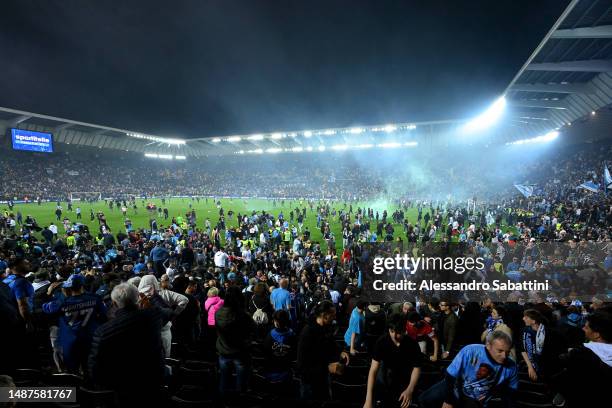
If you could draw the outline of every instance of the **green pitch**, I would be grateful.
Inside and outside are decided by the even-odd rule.
[[[180,215],[185,216],[191,209],[195,209],[197,220],[197,228],[204,229],[206,218],[210,220],[212,228],[219,220],[219,210],[212,199],[202,199],[198,201],[187,198],[171,198],[163,204],[161,199],[137,200],[137,211],[130,207],[127,212],[127,216],[132,222],[133,228],[149,228],[149,219],[154,216],[157,220],[158,228],[169,226],[172,218]],[[253,211],[260,211],[264,210],[276,216],[282,211],[286,220],[289,220],[289,210],[296,208],[307,208],[306,218],[304,222],[304,227],[308,227],[311,232],[311,240],[320,242],[325,249],[326,244],[319,229],[316,224],[317,217],[315,204],[312,212],[306,201],[292,200],[285,200],[283,206],[279,200],[274,207],[272,200],[252,199],[247,200],[237,199],[221,199],[222,206],[225,212],[226,227],[238,227],[237,214],[249,214]],[[124,222],[125,218],[120,209],[115,207],[111,210],[103,200],[96,203],[79,202],[75,201],[71,212],[67,211],[67,203],[61,202],[63,210],[62,219],[67,218],[73,223],[78,222],[88,225],[92,234],[97,234],[99,227],[97,219],[90,221],[90,210],[93,209],[94,213],[101,211],[105,214],[107,223],[114,234],[125,230]],[[13,214],[20,210],[24,220],[29,215],[35,218],[39,226],[47,226],[53,222],[58,226],[58,231],[61,235],[65,231],[62,222],[56,220],[55,210],[56,202],[49,202],[39,205],[35,203],[21,204],[16,204],[13,209]],[[369,207],[379,212],[381,218],[383,210],[388,210],[388,220],[392,221],[392,214],[398,207],[381,201],[365,203],[353,203],[354,214],[358,207],[365,208]],[[342,233],[339,215],[327,219],[335,238],[338,252],[342,249]],[[148,212],[145,205],[150,202],[162,208],[167,207],[169,211],[169,218],[164,220],[163,214]],[[406,215],[411,223],[416,224],[418,212],[416,208],[409,208]],[[394,237],[406,238],[401,224],[394,224]],[[344,208],[344,202],[334,202],[331,206],[339,211]],[[81,207],[82,219],[77,221],[75,211],[77,207]],[[234,212],[232,219],[227,216],[229,209]],[[371,227],[374,231],[376,227],[373,221]],[[3,211],[9,209],[3,204]],[[293,223],[297,228],[297,218]],[[420,225],[425,226],[423,220]]]

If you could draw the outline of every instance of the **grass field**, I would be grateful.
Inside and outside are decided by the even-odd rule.
[[[190,203],[195,211],[197,218],[197,227],[204,229],[205,221],[208,218],[214,228],[219,218],[219,211],[212,199],[202,199],[198,202],[187,198],[171,198],[163,206],[161,199],[148,200],[143,204],[142,200],[137,201],[137,213],[130,207],[127,212],[127,216],[132,222],[133,228],[149,228],[149,220],[151,216],[144,206],[149,202],[155,203],[159,207],[168,207],[170,217],[166,220],[155,211],[154,215],[157,220],[158,227],[169,225],[172,216],[185,215],[190,209]],[[308,208],[304,225],[308,227],[311,232],[311,240],[321,242],[322,246],[327,247],[320,231],[316,225],[316,204],[312,212],[306,202],[294,201],[285,201],[283,206],[278,200],[274,208],[272,200],[252,199],[247,200],[235,199],[221,199],[222,206],[225,211],[226,226],[235,228],[238,224],[236,217],[238,213],[244,214],[264,210],[276,216],[282,211],[286,219],[289,220],[289,212],[293,207]],[[61,203],[63,210],[62,219],[66,217],[73,223],[77,221],[75,209],[80,206],[82,213],[82,218],[79,222],[88,225],[93,234],[98,232],[98,220],[90,221],[90,208],[95,212],[102,211],[105,215],[109,226],[114,234],[125,229],[124,224],[124,217],[119,209],[115,208],[111,211],[104,201],[91,204],[86,202],[73,202],[73,212],[68,212],[66,202]],[[57,223],[55,214],[56,202],[50,202],[39,205],[35,203],[21,204],[16,204],[13,209],[13,213],[21,212],[24,220],[29,215],[35,218],[39,226],[46,226],[53,222],[58,226],[58,232],[63,233],[64,229],[61,221]],[[363,208],[368,206],[381,214],[385,208],[388,212],[388,221],[397,207],[383,202],[379,201],[368,203],[353,203],[354,213],[360,205]],[[340,221],[337,216],[328,220],[336,240],[337,249],[340,250],[342,245],[342,234]],[[410,222],[416,223],[418,213],[416,208],[410,208],[406,215]],[[395,237],[400,236],[405,239],[403,228],[400,224],[394,224]],[[331,205],[338,210],[344,208],[344,203],[337,202]],[[233,219],[228,219],[227,212],[231,209],[234,213]],[[2,211],[8,210],[7,205],[2,205]],[[375,224],[371,223],[371,229],[376,229]]]

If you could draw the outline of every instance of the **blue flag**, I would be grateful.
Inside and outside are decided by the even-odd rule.
[[[534,194],[534,186],[530,185],[526,185],[514,184],[515,188],[523,195],[527,198],[528,198]]]
[[[591,181],[587,181],[578,186],[577,188],[581,188],[595,193],[599,192],[599,185]]]
[[[604,181],[606,189],[612,189],[612,177],[608,168],[606,164],[604,167]]]

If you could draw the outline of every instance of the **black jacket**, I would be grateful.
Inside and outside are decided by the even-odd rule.
[[[556,389],[559,389],[561,393],[566,399],[568,403],[568,408],[601,406],[601,399],[605,392],[612,382],[612,367],[607,364],[596,354],[591,350],[581,345],[580,347],[572,349],[566,354],[561,355],[560,360],[564,368],[558,375],[552,377],[552,382]]]
[[[250,352],[251,342],[255,329],[255,324],[251,316],[242,310],[236,312],[228,307],[222,307],[215,313],[215,323],[218,333],[216,345],[217,350],[220,355],[228,357],[247,358]]]
[[[305,383],[312,384],[327,383],[329,375],[328,364],[339,361],[340,351],[333,337],[333,334],[330,328],[323,327],[316,323],[313,318],[302,330],[298,343],[297,360],[297,372]]]
[[[143,310],[132,308],[125,308],[117,311],[114,319],[102,325],[95,331],[90,352],[88,364],[88,373],[89,379],[97,388],[112,389],[120,393],[136,393],[153,389],[161,386],[164,373],[164,364],[161,338],[162,316],[159,310],[155,308]]]

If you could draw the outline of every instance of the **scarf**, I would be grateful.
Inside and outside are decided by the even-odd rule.
[[[538,360],[542,353],[544,345],[545,337],[545,328],[543,324],[540,324],[537,331],[533,330],[531,327],[527,327],[523,332],[523,344],[525,352],[527,352],[529,359],[537,372],[538,369]]]
[[[542,324],[540,324],[536,334],[536,339],[535,350],[537,355],[541,355],[543,350],[545,338],[545,326]]]
[[[488,317],[487,320],[487,330],[488,332],[492,332],[496,330],[497,326],[498,326],[504,323],[503,320],[504,319],[493,319],[492,317]]]

